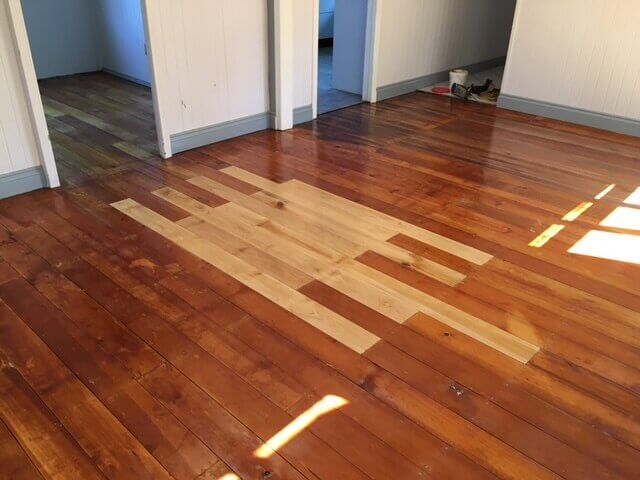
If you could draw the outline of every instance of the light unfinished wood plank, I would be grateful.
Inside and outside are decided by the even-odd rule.
[[[307,204],[318,205],[318,203],[337,209],[345,210],[347,214],[352,213],[354,221],[367,222],[371,225],[397,233],[402,233],[430,245],[479,265],[487,263],[494,256],[430,231],[421,228],[365,206],[356,203],[299,181],[293,180],[280,184],[272,182],[265,183],[263,178],[237,167],[228,167],[221,170],[224,172],[239,179],[263,189]],[[384,239],[392,238],[392,234]]]
[[[274,224],[264,217],[239,205],[230,203],[214,208],[201,204],[190,202],[175,204],[209,223],[217,226],[239,237],[244,238],[256,247],[325,283],[401,324],[417,312],[423,312],[524,363],[528,362],[538,350],[538,347],[490,323],[471,315],[341,254],[319,243],[306,243],[290,235],[287,230]],[[195,232],[206,238],[215,233],[200,224]],[[515,331],[527,331],[526,326]],[[513,323],[517,327],[518,321],[514,319]]]
[[[397,322],[402,323],[419,311],[413,302],[405,302],[384,292],[366,278],[354,278],[345,266],[351,259],[318,244],[304,242],[289,235],[285,230],[257,215],[237,205],[230,203],[210,210],[203,218],[209,224],[217,225],[235,235],[244,238],[258,248],[315,278],[324,282]],[[204,226],[195,227],[194,232],[206,238],[215,233]]]
[[[275,279],[261,272],[215,245],[130,199],[111,204],[113,207],[170,240],[254,290],[311,325],[357,352],[362,353],[378,342],[379,338],[332,311],[328,309]]]
[[[207,239],[229,253],[241,259],[258,270],[269,275],[290,287],[297,290],[313,280],[313,278],[270,255],[254,247],[240,237],[232,234],[212,223]],[[209,207],[168,186],[153,192],[153,194],[172,204],[180,207],[193,215],[206,215]],[[202,221],[195,216],[183,219],[175,223],[190,230]]]
[[[337,215],[335,209],[310,209],[272,193],[263,191],[247,196],[228,187],[205,177],[193,177],[189,182],[259,214],[287,228],[299,238],[314,241],[321,239],[323,244],[350,257],[356,257],[370,250],[382,255],[406,267],[454,287],[464,279],[465,275],[392,244],[372,237],[366,225],[361,228],[345,215]]]
[[[270,255],[265,253],[246,242],[222,229],[216,227],[215,225],[207,224],[208,234],[206,238],[210,241],[231,254],[250,264],[259,270],[276,279],[286,285],[296,290],[313,281],[313,278]],[[196,232],[205,221],[195,216],[190,216],[176,222],[176,224],[194,232]]]
[[[420,304],[420,311],[461,332],[523,363],[527,363],[538,351],[539,347],[490,323],[478,318],[389,276],[355,261],[352,268],[364,276],[373,276],[379,283],[385,285],[388,290]],[[517,331],[527,331],[531,330],[530,326],[515,318],[510,320],[510,327]]]
[[[386,241],[381,241],[368,235],[368,226],[354,225],[353,216],[332,208],[319,210],[328,213],[324,215],[319,215],[312,210],[268,192],[259,192],[251,196],[271,205],[272,209],[280,209],[284,212],[296,212],[297,217],[307,219],[310,224],[314,226],[318,233],[326,230],[335,231],[333,238],[341,238],[345,242],[355,245],[361,244],[360,253],[370,250],[388,258],[408,268],[451,286],[455,286],[465,279],[465,275],[452,269],[402,248]],[[346,249],[338,247],[339,251],[346,253]]]

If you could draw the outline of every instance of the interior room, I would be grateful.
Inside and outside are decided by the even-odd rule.
[[[140,160],[140,156],[149,157],[158,152],[151,87],[151,73],[146,44],[141,4],[139,1],[118,0],[103,0],[88,2],[76,0],[21,0],[22,7],[35,69],[59,174],[64,184],[77,184],[94,177],[114,173]]]
[[[338,0],[332,7],[317,0],[141,0],[44,0],[0,0],[0,480],[623,480],[639,478],[640,459],[640,9],[638,0]],[[468,69],[467,86],[505,66],[497,105],[423,91],[448,79],[452,68]],[[323,103],[318,61],[324,54],[327,101]]]
[[[358,104],[362,102],[367,12],[368,0],[320,0],[319,5],[318,54],[318,78],[317,105],[318,115]]]

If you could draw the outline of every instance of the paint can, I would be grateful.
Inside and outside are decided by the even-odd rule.
[[[461,69],[454,69],[449,72],[450,84],[450,88],[454,83],[465,86],[467,81],[469,73],[467,70]]]

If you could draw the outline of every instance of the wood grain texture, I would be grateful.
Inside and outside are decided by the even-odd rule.
[[[640,237],[635,229],[620,229],[620,217],[609,217],[637,192],[640,143],[636,139],[420,93],[342,110],[287,132],[263,132],[194,150],[164,162],[154,154],[151,103],[145,91],[103,74],[45,81],[46,109],[65,187],[1,201],[0,213],[0,478],[219,479],[231,473],[243,479],[520,479],[525,478],[634,479],[640,470],[640,274],[637,265],[567,252],[591,230]],[[267,459],[254,457],[255,451],[327,394],[341,396],[348,404],[317,419]],[[527,244],[554,223],[566,227],[539,249]],[[594,205],[569,223],[561,217],[584,201]],[[613,183],[617,186],[601,198],[593,198]]]

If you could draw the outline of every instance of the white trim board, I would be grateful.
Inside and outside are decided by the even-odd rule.
[[[158,43],[156,39],[158,35],[163,34],[151,28],[152,23],[147,5],[147,0],[138,0],[141,2],[143,22],[150,70],[152,95],[154,111],[154,115],[159,151],[163,158],[170,158],[173,154],[171,147],[170,134],[163,121],[165,113],[163,105],[163,93],[164,85],[158,81],[160,77],[157,71],[155,61],[155,51],[154,46]]]
[[[273,0],[273,52],[269,53],[273,55],[274,76],[275,87],[272,91],[275,95],[275,129],[280,130],[286,130],[293,127],[294,68],[293,61],[293,24],[294,20],[293,9],[293,0]]]
[[[53,149],[49,137],[49,133],[37,79],[27,32],[20,0],[6,0],[14,44],[20,64],[21,73],[23,86],[27,94],[27,103],[38,151],[39,160],[46,179],[46,185],[53,188],[60,186],[60,182],[57,170]]]

